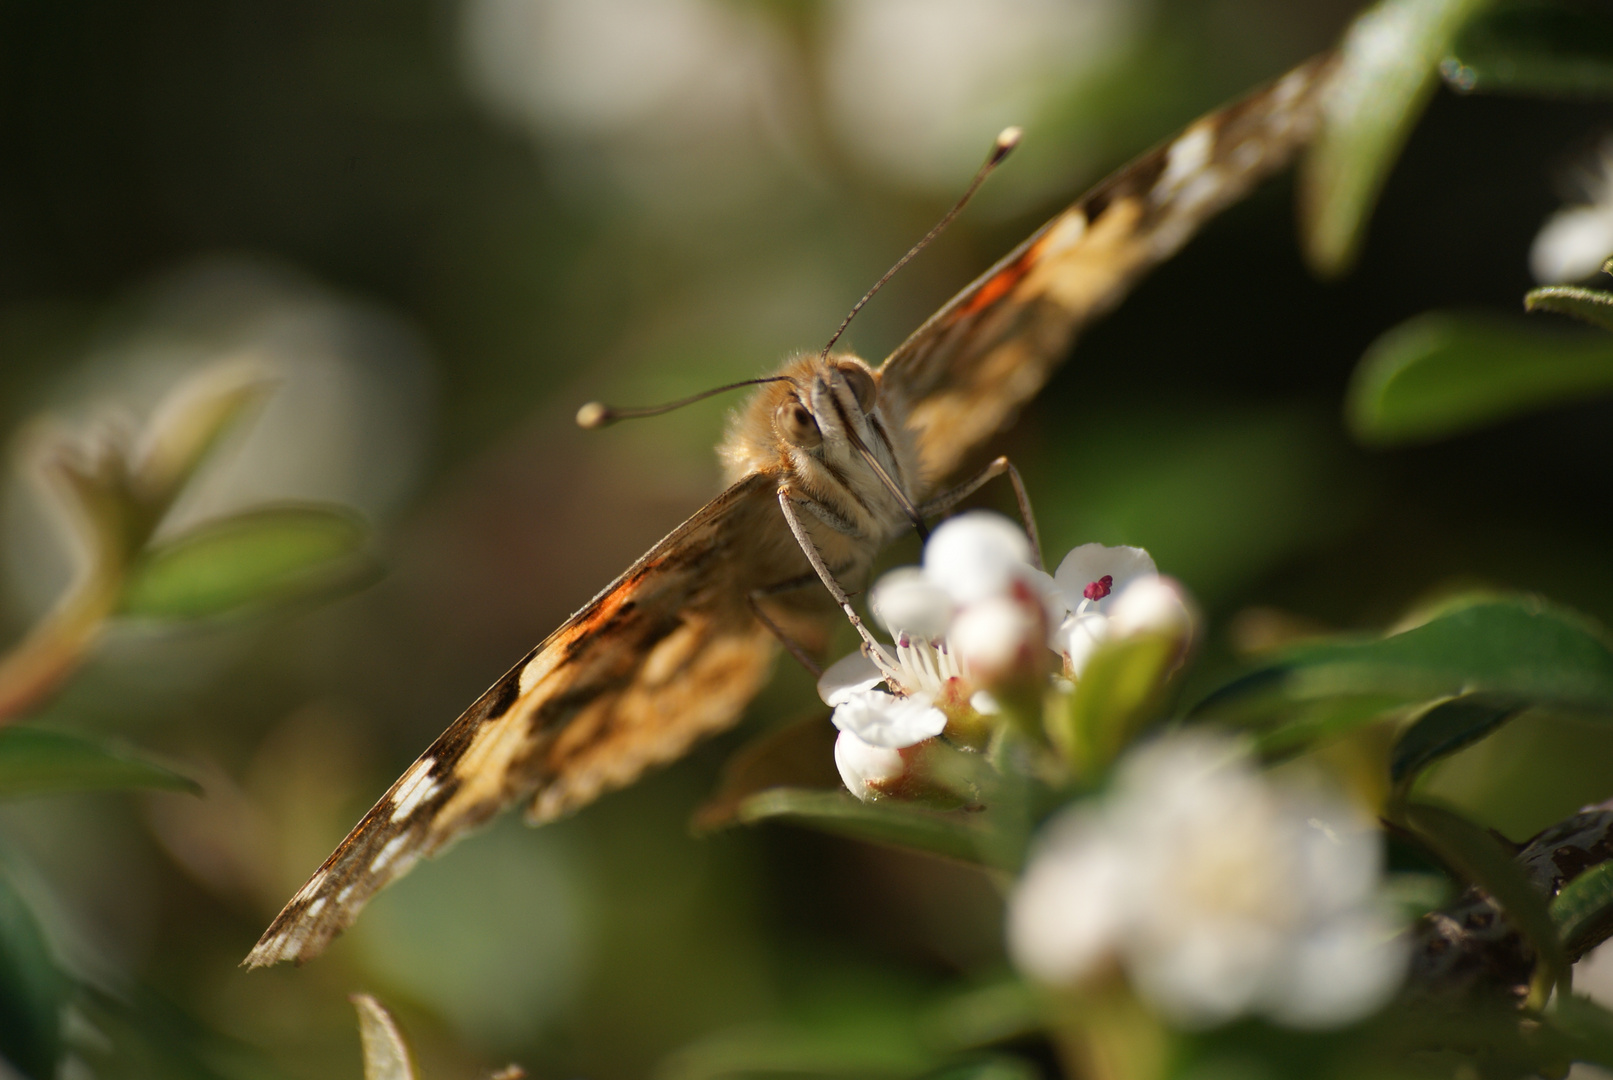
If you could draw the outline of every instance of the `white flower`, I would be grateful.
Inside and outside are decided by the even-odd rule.
[[[1184,643],[1192,634],[1193,618],[1180,587],[1160,576],[1150,555],[1141,548],[1090,543],[1073,549],[1061,563],[1053,581],[1069,611],[1049,637],[1049,645],[1066,657],[1069,674],[1078,677],[1097,647],[1112,636],[1124,637],[1142,633],[1164,633],[1179,637]]]
[[[1020,969],[1047,983],[1070,984],[1087,981],[1118,962],[1141,994],[1178,1025],[1203,1028],[1254,1011],[1295,1027],[1331,1027],[1357,1020],[1382,1005],[1400,982],[1407,956],[1375,898],[1381,870],[1381,837],[1342,802],[1273,783],[1250,762],[1243,744],[1202,731],[1165,737],[1125,758],[1105,801],[1072,809],[1050,823],[1009,905],[1009,951]]]
[[[1534,240],[1530,252],[1530,268],[1537,281],[1545,284],[1577,281],[1594,274],[1613,253],[1613,139],[1603,144],[1598,158],[1579,179],[1587,202],[1560,209],[1547,220]]]

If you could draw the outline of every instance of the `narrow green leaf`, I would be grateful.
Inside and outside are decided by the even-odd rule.
[[[1523,703],[1553,705],[1602,717],[1613,716],[1613,653],[1600,627],[1581,616],[1533,597],[1485,595],[1453,602],[1412,628],[1380,638],[1345,637],[1294,647],[1212,693],[1194,708],[1193,713],[1260,729],[1283,746],[1353,727],[1398,708],[1479,692]]]
[[[1561,981],[1566,990],[1571,971],[1545,898],[1535,890],[1513,857],[1490,833],[1481,826],[1445,808],[1425,803],[1409,803],[1400,808],[1400,821],[1462,879],[1484,890],[1499,903],[1506,915],[1531,944],[1539,962],[1530,1001],[1537,1007],[1543,1005],[1550,990]]]
[[[72,733],[17,726],[0,727],[0,799],[73,791],[155,789],[202,793],[199,783],[122,746]]]
[[[38,921],[5,874],[0,874],[0,1058],[31,1080],[53,1080],[62,1046],[62,1011],[72,993],[72,982],[56,965]]]
[[[1527,311],[1543,310],[1570,316],[1607,330],[1613,330],[1613,293],[1574,286],[1558,286],[1537,287],[1525,295],[1525,307]]]
[[[1461,92],[1526,94],[1553,97],[1604,97],[1613,95],[1613,21],[1606,9],[1593,5],[1532,0],[1501,4],[1467,24],[1457,36],[1451,54],[1440,67],[1448,84]]]
[[[1571,959],[1576,959],[1600,943],[1613,929],[1613,862],[1605,861],[1587,869],[1565,883],[1551,902],[1550,911],[1566,951]]]
[[[356,992],[348,997],[358,1011],[360,1035],[363,1051],[365,1080],[414,1080],[414,1072],[408,1049],[390,1014],[372,995]]]
[[[1438,67],[1460,28],[1487,5],[1488,0],[1382,0],[1354,20],[1340,47],[1340,66],[1318,138],[1303,164],[1300,177],[1301,220],[1306,253],[1315,271],[1326,276],[1342,275],[1354,261],[1368,219],[1395,160],[1437,85]]]
[[[1417,718],[1399,737],[1390,754],[1390,778],[1396,789],[1405,793],[1418,774],[1436,761],[1478,741],[1527,708],[1527,702],[1505,695],[1477,693],[1459,696],[1437,704]]]
[[[1346,413],[1350,427],[1362,442],[1383,446],[1436,439],[1541,408],[1613,390],[1613,338],[1483,316],[1433,312],[1417,317],[1383,334],[1369,348],[1355,369],[1347,396]]]
[[[338,507],[304,505],[267,508],[204,524],[145,553],[133,569],[123,597],[121,613],[130,617],[170,620],[202,618],[305,599],[366,584],[378,574],[375,562],[364,554],[369,534],[367,526],[349,511]]]
[[[1017,869],[1021,854],[1020,846],[988,825],[988,812],[934,812],[907,804],[887,801],[864,804],[847,793],[775,788],[750,796],[739,805],[738,820],[748,824],[768,820],[782,820],[850,838],[921,851],[952,859],[1002,869]]]

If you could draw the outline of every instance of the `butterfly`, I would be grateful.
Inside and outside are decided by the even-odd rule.
[[[354,920],[367,900],[415,865],[519,800],[533,823],[550,822],[682,755],[698,740],[731,727],[769,676],[782,641],[802,658],[824,647],[837,607],[867,636],[846,595],[865,580],[881,547],[1012,467],[1001,457],[967,482],[950,488],[960,470],[1043,386],[1082,326],[1114,307],[1143,274],[1178,251],[1201,225],[1292,159],[1316,129],[1334,61],[1325,55],[1192,124],[1175,138],[1123,167],[1033,234],[927,320],[876,369],[850,353],[813,352],[761,381],[719,448],[730,486],[662,540],[488,689],[399,778],[286,905],[245,960],[248,967],[311,959]]]

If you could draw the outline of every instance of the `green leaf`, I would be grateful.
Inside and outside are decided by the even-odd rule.
[[[1022,843],[992,827],[988,812],[937,812],[890,800],[864,804],[848,793],[776,788],[749,797],[740,804],[737,819],[746,824],[778,819],[859,840],[916,850],[952,859],[1001,869],[1016,870],[1022,858]]]
[[[1425,803],[1410,803],[1403,806],[1398,816],[1401,822],[1462,879],[1484,890],[1499,903],[1510,921],[1528,940],[1539,960],[1530,997],[1536,1008],[1544,1003],[1550,990],[1561,980],[1566,990],[1571,971],[1546,899],[1535,890],[1509,850],[1481,826],[1445,808]]]
[[[1600,627],[1580,615],[1529,596],[1490,595],[1465,598],[1442,607],[1416,626],[1381,638],[1344,637],[1293,647],[1211,694],[1194,708],[1194,714],[1265,729],[1268,738],[1285,747],[1362,724],[1398,708],[1477,692],[1600,715],[1613,714],[1613,653]]]
[[[414,1071],[407,1046],[388,1011],[372,996],[361,992],[349,996],[358,1013],[360,1034],[363,1051],[365,1080],[414,1080]]]
[[[1572,1040],[1572,1055],[1574,1059],[1607,1068],[1613,1066],[1613,1013],[1588,998],[1572,994],[1560,994],[1544,1017],[1552,1027]]]
[[[0,1059],[33,1080],[51,1080],[56,1074],[56,1065],[62,1049],[62,1012],[72,994],[73,982],[57,967],[37,919],[6,876],[0,873]]]
[[[1040,1069],[1023,1059],[1000,1054],[981,1056],[951,1063],[924,1074],[920,1080],[1038,1080],[1043,1075]]]
[[[1576,958],[1599,944],[1613,928],[1613,862],[1604,861],[1587,869],[1566,882],[1551,902],[1550,911],[1566,951],[1571,958]]]
[[[1430,440],[1483,426],[1511,416],[1613,390],[1613,339],[1490,317],[1435,312],[1417,317],[1383,334],[1368,349],[1353,374],[1345,405],[1348,423],[1361,442],[1383,446]]]
[[[1366,224],[1394,162],[1437,85],[1437,70],[1461,27],[1488,4],[1488,0],[1383,0],[1354,20],[1340,47],[1340,66],[1317,139],[1302,165],[1300,180],[1301,223],[1307,256],[1316,272],[1334,277],[1348,270],[1356,256]]]
[[[1079,777],[1097,776],[1121,751],[1144,723],[1155,717],[1167,678],[1181,651],[1181,641],[1171,635],[1147,634],[1104,642],[1091,657],[1063,708],[1049,708],[1047,718],[1047,735]]]
[[[1525,295],[1525,307],[1527,311],[1543,310],[1571,316],[1606,330],[1613,330],[1613,293],[1574,286],[1556,285],[1535,288]]]
[[[1499,4],[1496,8],[1471,21],[1458,35],[1450,55],[1441,66],[1441,73],[1452,87],[1462,92],[1508,93],[1563,97],[1601,97],[1613,95],[1613,21],[1604,9],[1593,5],[1534,1]]]
[[[1527,708],[1528,703],[1506,695],[1475,693],[1460,696],[1438,703],[1420,716],[1400,735],[1390,754],[1390,777],[1395,788],[1404,795],[1418,774],[1436,761],[1478,741]]]
[[[208,523],[147,551],[132,570],[122,601],[121,614],[132,617],[171,620],[211,617],[320,596],[370,583],[379,572],[375,561],[364,553],[370,533],[366,525],[348,510],[334,507],[308,505],[267,508]]]
[[[0,728],[0,799],[73,791],[151,789],[184,791],[199,795],[202,789],[196,782],[137,753],[107,742],[66,732],[17,726]]]

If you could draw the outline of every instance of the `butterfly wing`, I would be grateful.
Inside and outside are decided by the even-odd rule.
[[[931,486],[942,483],[986,440],[1012,421],[1021,406],[1041,389],[1083,325],[1114,307],[1141,276],[1177,252],[1201,225],[1291,160],[1315,129],[1334,58],[1325,55],[1307,62],[1277,81],[1195,122],[1176,138],[1123,167],[1043,227],[943,307],[907,339],[881,366],[880,398],[902,416],[918,447],[922,474]]]
[[[279,914],[244,962],[250,967],[313,957],[354,920],[366,900],[415,865],[516,801],[530,800],[529,817],[550,821],[684,753],[695,740],[732,725],[769,674],[778,644],[749,608],[747,596],[774,568],[736,557],[737,548],[795,550],[776,505],[777,477],[761,472],[742,479],[666,537],[489,689],[441,735],[383,796]],[[810,630],[815,613],[795,611],[791,631]]]

